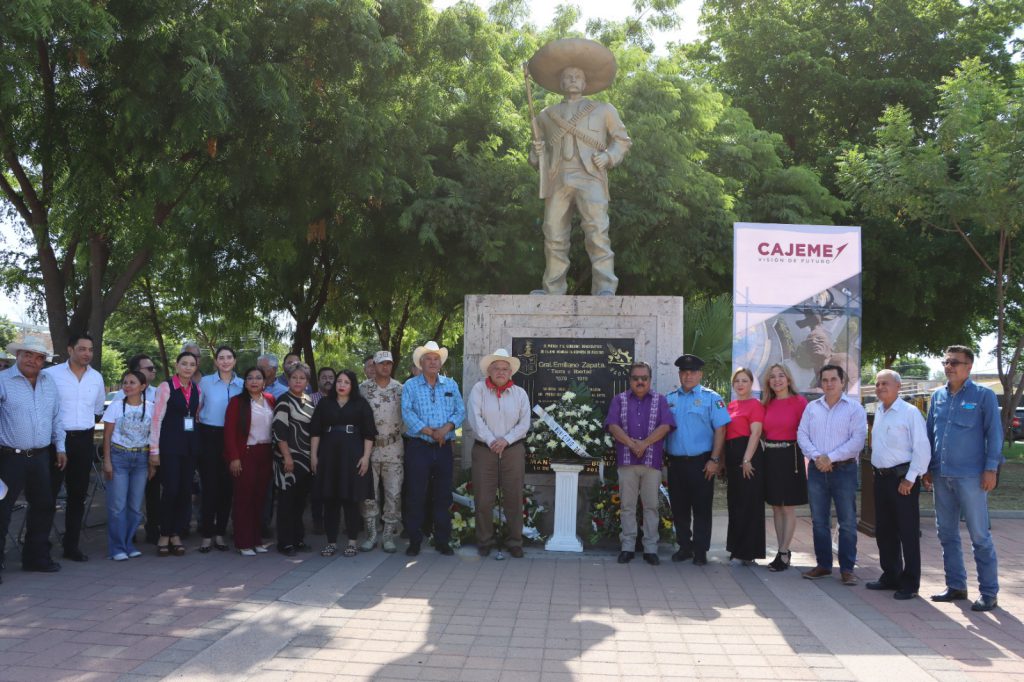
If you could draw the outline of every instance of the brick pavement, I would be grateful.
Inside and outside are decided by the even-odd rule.
[[[682,679],[971,680],[1024,679],[1024,583],[1024,520],[997,519],[992,522],[1000,557],[1001,610],[975,615],[965,604],[933,604],[923,599],[897,603],[887,594],[845,587],[836,580],[804,581],[795,569],[781,574],[726,563],[721,549],[726,518],[716,517],[711,565],[703,568],[666,561],[656,569],[638,561],[620,567],[612,551],[556,556],[529,547],[526,560],[479,560],[471,547],[452,559],[427,550],[416,560],[377,552],[350,559],[302,555],[292,560],[273,553],[248,559],[231,552],[159,559],[152,553],[128,562],[103,561],[103,529],[91,530],[86,545],[95,559],[83,565],[66,562],[60,574],[44,575],[7,570],[0,588],[0,680],[258,679],[595,680],[631,677]],[[922,595],[942,589],[941,562],[931,520],[924,520]],[[859,535],[861,582],[878,576],[877,553],[872,539]],[[793,561],[802,567],[811,563],[810,519],[800,519]]]

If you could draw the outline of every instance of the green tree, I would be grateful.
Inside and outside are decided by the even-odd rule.
[[[857,147],[839,156],[839,182],[848,198],[871,214],[898,215],[901,220],[920,222],[930,230],[955,235],[963,242],[959,258],[943,264],[932,273],[936,279],[970,261],[978,262],[984,270],[986,281],[995,293],[978,312],[979,317],[995,320],[997,370],[1004,390],[1003,423],[1007,428],[1024,389],[1021,359],[1024,337],[1014,323],[1024,297],[1024,290],[1012,256],[1024,225],[1024,189],[1021,154],[1024,145],[1024,76],[1009,86],[990,68],[975,58],[964,61],[941,85],[933,132],[926,133],[914,127],[910,113],[904,106],[889,107],[882,116],[874,146],[863,148]]]
[[[5,316],[0,316],[0,349],[6,349],[6,346],[13,342],[17,336],[17,329],[13,322]]]

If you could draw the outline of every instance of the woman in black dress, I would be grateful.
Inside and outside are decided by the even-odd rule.
[[[348,544],[343,553],[348,558],[357,554],[357,541],[361,523],[361,503],[374,497],[373,478],[369,473],[370,457],[377,432],[371,405],[360,395],[356,374],[351,370],[344,370],[338,374],[333,388],[318,404],[314,412],[311,427],[311,463],[324,504],[324,524],[328,542],[321,553],[324,557],[336,554],[341,512],[344,508]]]

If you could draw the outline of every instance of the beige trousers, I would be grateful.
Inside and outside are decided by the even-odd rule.
[[[618,467],[620,492],[621,526],[620,542],[621,551],[635,552],[637,533],[637,518],[636,511],[638,496],[643,504],[643,553],[657,553],[659,534],[658,493],[661,481],[661,471],[642,465],[632,465]]]

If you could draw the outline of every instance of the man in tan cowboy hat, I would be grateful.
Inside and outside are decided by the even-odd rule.
[[[561,39],[546,44],[529,60],[528,69],[533,79],[548,90],[560,92],[566,97],[562,102],[545,108],[535,119],[542,139],[536,139],[530,152],[530,161],[542,174],[542,198],[546,199],[544,225],[546,267],[542,294],[565,294],[567,290],[572,206],[579,212],[592,268],[591,294],[614,295],[619,280],[614,273],[614,257],[609,237],[607,170],[621,162],[632,143],[615,108],[610,104],[587,99],[583,96],[606,89],[614,79],[617,64],[610,50],[595,41],[580,39]]]
[[[422,373],[406,382],[403,388],[401,410],[408,440],[405,449],[406,500],[404,524],[409,536],[408,556],[416,556],[420,552],[428,486],[432,491],[432,509],[435,547],[441,554],[450,555],[454,553],[449,544],[451,535],[451,518],[449,514],[452,498],[453,453],[452,442],[465,417],[465,408],[458,385],[454,380],[440,375],[440,370],[448,356],[448,349],[440,347],[433,340],[414,350],[412,360]]]
[[[382,549],[389,553],[396,552],[395,537],[400,517],[400,499],[404,476],[401,403],[403,388],[401,383],[391,377],[394,365],[392,353],[382,349],[373,356],[375,371],[374,377],[360,384],[360,392],[372,407],[378,434],[375,440],[371,455],[371,470],[373,478],[374,498],[365,500],[363,510],[366,538],[360,547],[361,551],[371,551],[376,544],[378,515],[383,517]],[[383,509],[381,514],[381,488],[383,488]]]
[[[50,475],[50,445],[56,449],[56,467],[63,470],[66,465],[65,435],[60,418],[60,402],[57,385],[51,377],[41,372],[44,362],[52,355],[42,342],[36,339],[27,339],[21,343],[11,343],[6,351],[16,357],[16,364],[0,373],[0,477],[10,490],[0,504],[0,566],[5,560],[5,548],[13,506],[23,490],[28,504],[26,533],[22,553],[22,568],[27,571],[56,572],[61,566],[50,558],[49,533],[55,512]]]
[[[477,544],[479,556],[487,556],[495,543],[493,517],[493,510],[499,483],[502,493],[502,505],[508,528],[508,536],[505,543],[512,558],[522,558],[523,492],[526,451],[524,441],[530,426],[530,402],[526,391],[513,383],[512,376],[519,370],[520,361],[503,348],[480,359],[479,367],[486,377],[474,386],[469,394],[467,417],[474,433],[475,440],[472,450],[472,479],[474,491]]]

